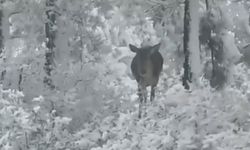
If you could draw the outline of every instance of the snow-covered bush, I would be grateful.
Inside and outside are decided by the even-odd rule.
[[[250,148],[248,141],[249,137],[250,124],[249,119],[250,115],[248,111],[250,106],[249,102],[245,98],[240,92],[240,91],[234,88],[227,88],[222,93],[218,93],[212,89],[204,87],[204,88],[188,93],[183,89],[182,85],[175,85],[161,96],[158,96],[156,102],[147,108],[147,117],[138,120],[137,113],[132,112],[123,113],[119,113],[118,116],[110,116],[100,120],[93,120],[93,122],[85,126],[84,130],[79,132],[89,136],[84,136],[78,141],[86,146],[88,146],[87,149],[97,150],[118,149],[116,150],[128,149],[163,150],[167,149],[182,150],[192,149],[203,150],[226,149],[233,150],[239,148],[246,150]]]
[[[30,106],[28,107],[23,98],[24,97],[23,93],[15,90],[4,90],[0,89],[0,115],[1,121],[0,126],[1,130],[0,135],[0,148],[4,150],[32,149],[45,149],[50,150],[65,148],[70,148],[70,143],[71,137],[66,128],[70,120],[69,118],[57,116],[55,110],[51,110],[51,112],[46,112],[42,107],[38,105]],[[43,97],[37,97],[33,101],[40,104],[44,100]]]

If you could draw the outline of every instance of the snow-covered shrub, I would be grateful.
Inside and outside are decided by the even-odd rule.
[[[91,123],[86,125],[84,130],[78,133],[83,134],[77,143],[84,145],[86,149],[98,150],[115,149],[119,150],[128,149],[163,150],[167,149],[182,150],[191,150],[195,149],[200,150],[229,149],[235,150],[233,149],[241,148],[245,150],[249,149],[248,140],[250,136],[249,132],[250,128],[250,124],[249,119],[250,115],[248,111],[250,106],[249,102],[245,98],[236,88],[227,88],[221,94],[209,88],[198,89],[189,93],[186,92],[181,85],[174,85],[168,92],[164,92],[162,96],[158,96],[156,102],[152,105],[148,105],[147,110],[147,117],[138,120],[136,112],[119,113],[118,116],[111,116],[101,119],[96,119]]]
[[[26,103],[24,103],[23,98],[24,97],[23,93],[15,90],[4,90],[0,89],[0,115],[1,121],[0,126],[1,130],[0,135],[0,148],[4,150],[32,149],[37,149],[52,150],[66,148],[70,148],[71,140],[70,135],[66,129],[68,122],[69,124],[70,119],[65,117],[55,116],[55,110],[48,112],[45,111],[38,105],[27,107]],[[43,97],[39,97],[34,99],[34,101],[39,102],[43,101]]]

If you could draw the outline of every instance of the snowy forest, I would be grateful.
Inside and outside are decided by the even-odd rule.
[[[250,150],[250,15],[250,1],[246,0],[0,0],[0,150],[7,150]],[[150,55],[157,53],[157,59],[159,72],[153,86],[150,79],[151,88],[139,80],[143,74],[137,76],[135,67],[131,63],[137,63],[137,67],[141,69],[142,63],[138,63],[149,60],[148,65],[153,70],[156,66],[149,55],[147,59],[137,56],[148,50],[155,50]],[[163,65],[159,66],[161,62],[160,55],[163,59]],[[142,86],[144,91],[142,96],[140,92]],[[142,108],[143,115],[139,116]],[[151,99],[146,102],[147,97]]]

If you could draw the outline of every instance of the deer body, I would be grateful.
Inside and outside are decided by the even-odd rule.
[[[160,44],[155,45],[146,47],[138,48],[130,44],[129,46],[131,50],[131,51],[136,53],[136,55],[133,59],[131,65],[131,69],[132,73],[136,80],[138,84],[138,93],[140,101],[139,106],[139,118],[141,118],[142,105],[144,104],[145,106],[147,99],[147,91],[146,87],[151,86],[151,88],[150,101],[152,102],[155,96],[155,88],[158,82],[161,71],[162,71],[163,61],[162,55],[159,53]]]

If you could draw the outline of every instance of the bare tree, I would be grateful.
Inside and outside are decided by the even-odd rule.
[[[1,57],[3,46],[3,38],[2,25],[2,23],[3,11],[4,10],[0,9],[0,57]]]
[[[189,41],[190,27],[190,11],[189,0],[185,0],[185,4],[184,21],[184,33],[183,42],[184,56],[185,58],[183,66],[184,68],[184,74],[182,79],[183,81],[183,85],[185,89],[189,90],[190,87],[188,82],[191,82],[191,69],[189,60],[190,52],[188,45]]]
[[[55,0],[46,0],[46,5],[47,9],[46,11],[47,21],[45,25],[45,32],[47,40],[46,41],[47,51],[45,54],[45,64],[44,68],[46,75],[44,78],[44,84],[48,86],[50,89],[54,89],[55,87],[53,84],[51,77],[51,73],[53,69],[54,61],[54,55],[55,44],[56,32],[55,28],[56,20],[56,15],[54,10],[55,4]]]
[[[3,16],[3,9],[0,8],[0,59],[3,59],[2,54],[3,56],[3,51],[4,43],[3,39],[4,41],[3,30],[2,26],[3,22],[2,24],[3,18],[2,20]],[[4,79],[4,75],[5,77],[6,71],[4,70],[2,70],[0,76],[0,81],[1,83]],[[2,5],[4,2],[5,1],[1,1],[0,4]]]

